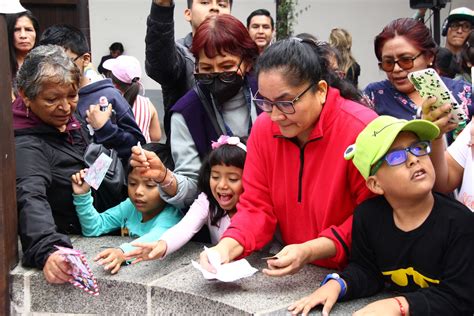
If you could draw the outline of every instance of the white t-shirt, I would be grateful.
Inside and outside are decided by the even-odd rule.
[[[462,183],[458,196],[458,200],[474,211],[474,184],[473,153],[474,147],[469,147],[468,145],[471,141],[471,132],[472,120],[458,136],[454,142],[447,148],[448,152],[456,162],[464,168]]]

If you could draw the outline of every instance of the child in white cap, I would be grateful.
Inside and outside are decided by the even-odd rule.
[[[314,306],[324,305],[322,314],[327,315],[337,300],[348,300],[373,295],[387,289],[396,293],[388,298],[375,301],[353,315],[474,315],[474,214],[459,202],[432,191],[436,175],[430,159],[430,141],[439,135],[439,128],[430,122],[422,120],[407,121],[388,116],[380,116],[370,123],[359,135],[354,145],[349,146],[345,154],[345,159],[353,159],[354,164],[366,180],[366,184],[371,191],[379,195],[360,204],[354,212],[352,236],[352,251],[349,266],[340,274],[328,274],[316,291],[292,304],[289,308],[294,314],[302,312],[305,316]]]
[[[140,63],[139,63],[138,59],[132,56],[121,55],[116,58],[106,60],[103,65],[104,68],[110,71],[110,76],[117,89],[121,92],[132,108],[136,121],[145,138],[147,143],[151,141],[159,141],[161,137],[161,129],[157,111],[150,99],[139,94],[142,85],[140,79],[142,75]]]

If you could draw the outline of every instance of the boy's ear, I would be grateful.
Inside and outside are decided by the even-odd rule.
[[[184,17],[187,22],[191,22],[192,16],[192,12],[190,8],[186,8],[184,12]]]
[[[91,54],[89,53],[85,53],[82,58],[83,62],[83,66],[86,67],[88,66],[91,61]]]
[[[366,181],[366,184],[370,191],[374,193],[379,195],[383,195],[384,193],[384,191],[377,180],[377,177],[375,176],[369,176]]]

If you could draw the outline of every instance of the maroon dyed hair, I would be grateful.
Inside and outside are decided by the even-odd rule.
[[[388,40],[392,39],[396,36],[402,36],[427,57],[435,56],[437,51],[437,45],[433,39],[430,30],[425,25],[425,24],[417,20],[410,18],[399,18],[389,23],[376,37],[374,43],[375,54],[378,60],[381,61],[383,47]]]
[[[193,41],[191,51],[198,61],[200,51],[204,50],[205,55],[210,58],[214,58],[218,55],[224,55],[225,53],[237,56],[241,56],[246,63],[253,64],[258,56],[258,47],[251,38],[245,26],[236,18],[227,14],[220,14],[206,18],[197,29],[193,37]]]

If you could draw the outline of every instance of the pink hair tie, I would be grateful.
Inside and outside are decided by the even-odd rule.
[[[247,150],[246,145],[245,145],[240,141],[239,137],[234,136],[230,137],[227,135],[221,135],[217,141],[212,141],[211,144],[212,149],[216,149],[223,145],[233,145],[238,147],[247,152]]]

